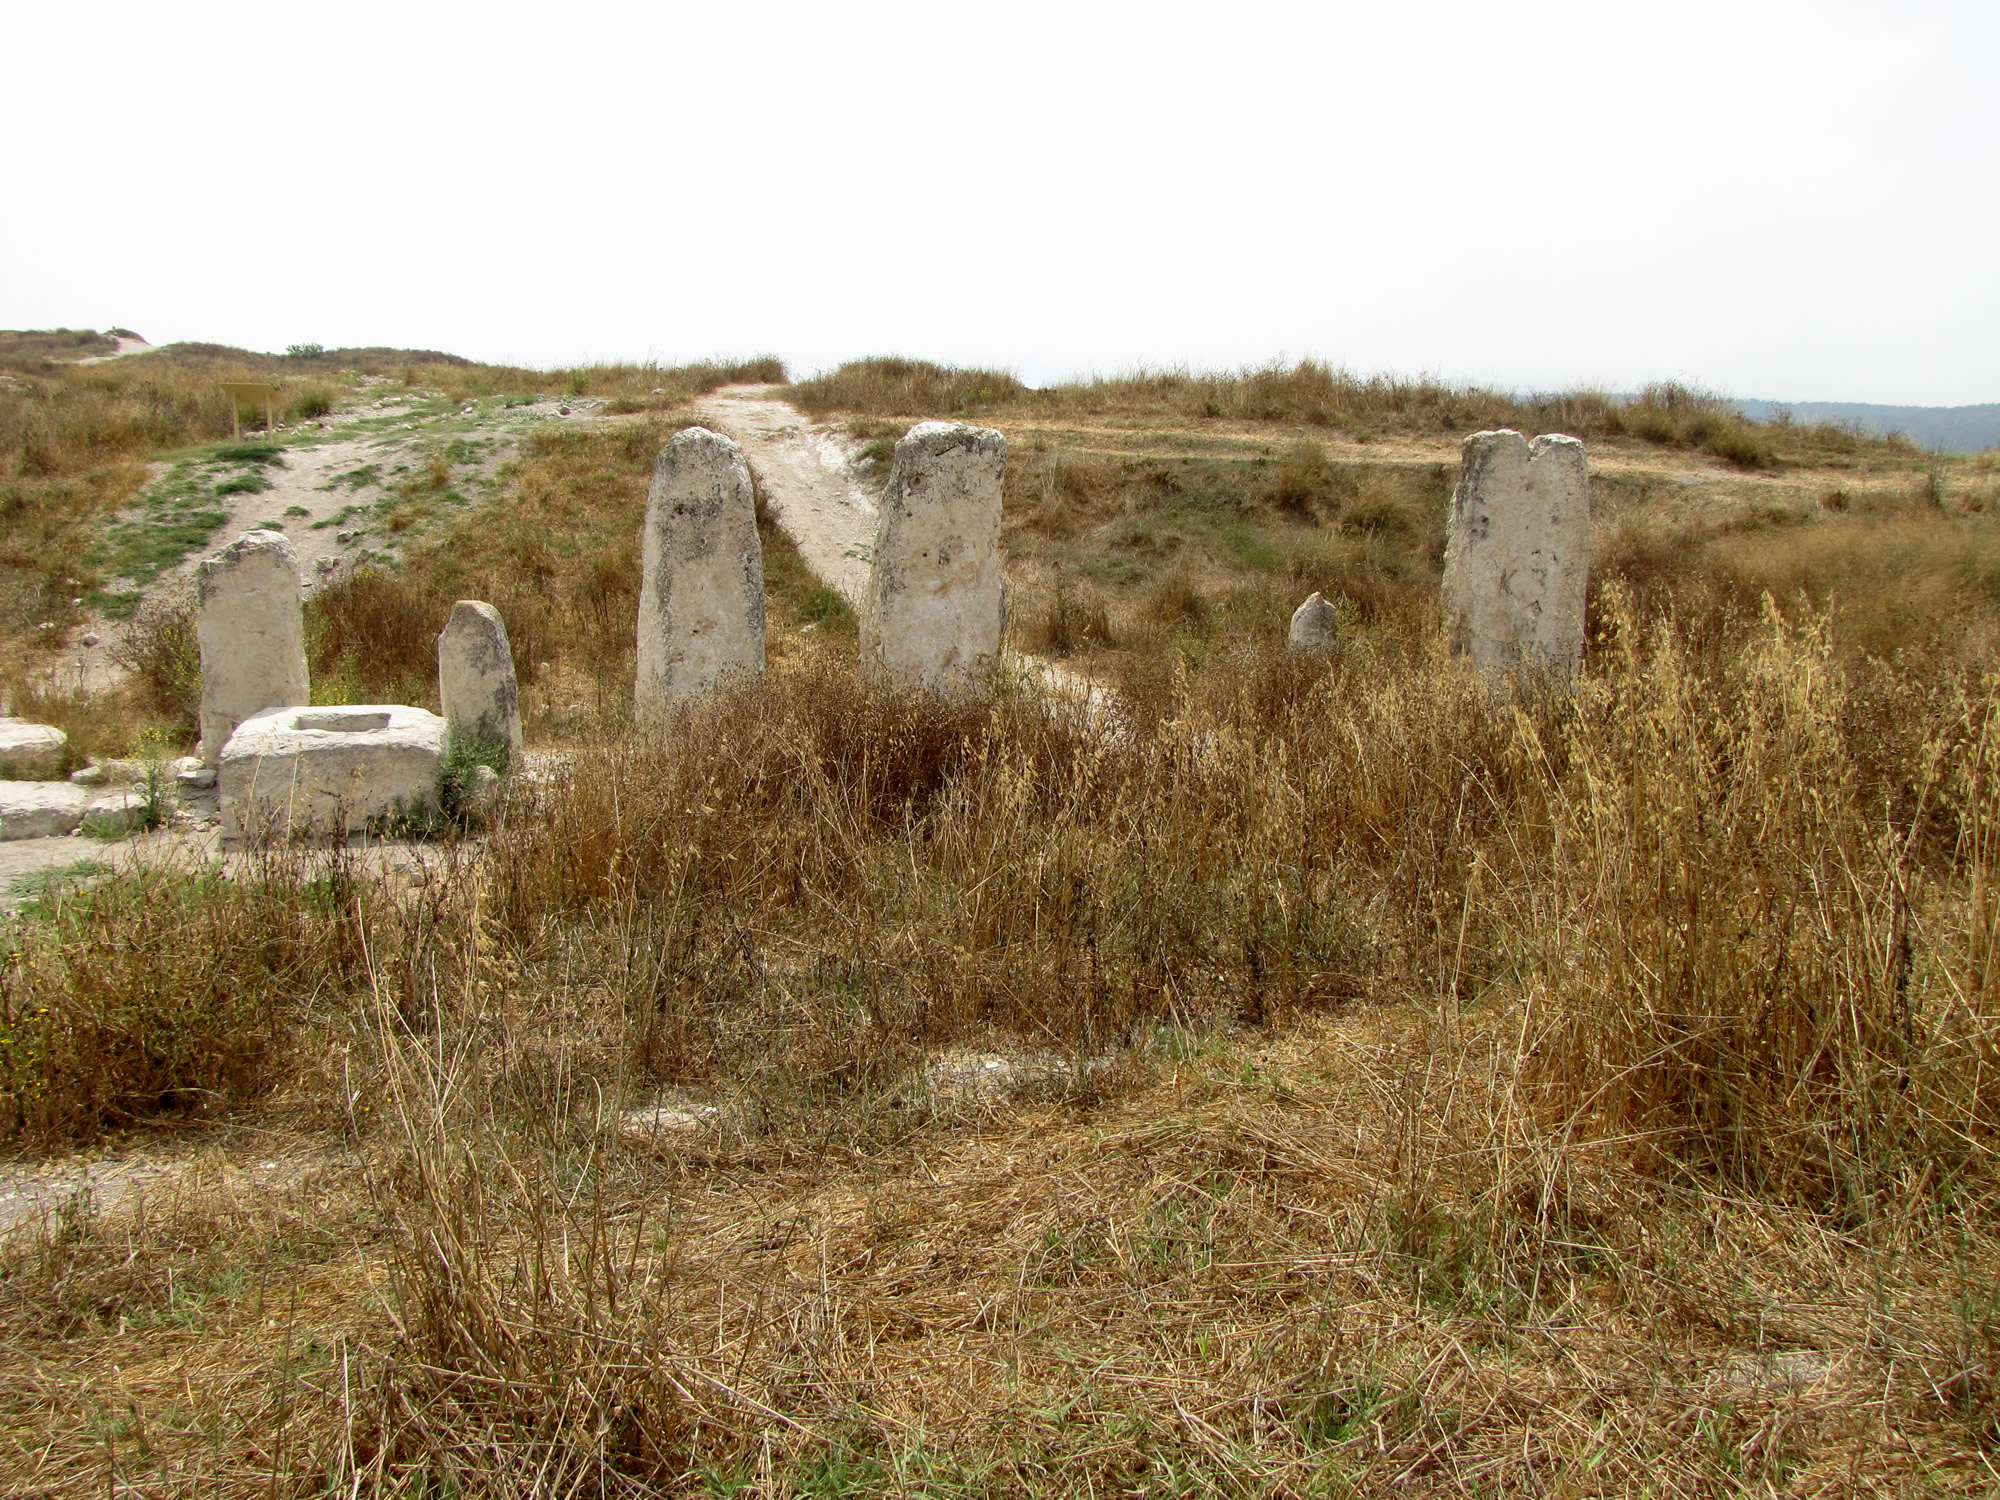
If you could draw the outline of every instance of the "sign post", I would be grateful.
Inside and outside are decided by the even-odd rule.
[[[274,431],[274,402],[276,387],[270,383],[252,382],[223,382],[220,388],[232,398],[232,420],[235,437],[240,440],[240,407],[243,402],[261,403],[265,411],[267,436]]]

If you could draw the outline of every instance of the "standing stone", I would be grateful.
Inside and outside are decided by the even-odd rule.
[[[656,716],[672,703],[705,692],[727,674],[762,674],[765,655],[765,613],[761,557],[751,476],[740,450],[730,438],[693,426],[676,434],[661,451],[655,466],[642,535],[642,578],[638,622],[635,705],[639,719]]]
[[[437,641],[440,706],[450,735],[504,740],[508,748],[508,767],[518,766],[523,749],[516,674],[504,621],[493,605],[474,600],[457,600],[447,624]]]
[[[1567,436],[1545,435],[1528,442],[1519,432],[1505,430],[1473,434],[1464,441],[1462,473],[1451,504],[1442,589],[1444,615],[1454,651],[1467,654],[1489,681],[1520,671],[1568,677],[1580,664],[1584,641],[1585,597],[1591,544],[1587,465],[1583,442]]]
[[[999,652],[1005,619],[998,542],[1006,452],[1005,436],[995,430],[954,423],[924,422],[912,428],[898,444],[880,510],[872,566],[858,625],[863,666],[906,685],[936,687],[973,682],[984,674]]]
[[[1336,611],[1320,592],[1314,591],[1291,616],[1287,644],[1288,653],[1294,656],[1324,658],[1332,655],[1337,647],[1338,620]]]
[[[202,562],[198,571],[198,640],[202,686],[200,717],[203,761],[217,767],[223,747],[242,721],[266,709],[308,704],[309,699],[299,579],[293,547],[281,531],[253,530]]]

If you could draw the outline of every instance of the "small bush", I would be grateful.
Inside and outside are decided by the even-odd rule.
[[[1290,448],[1263,486],[1263,497],[1279,509],[1300,515],[1311,515],[1331,502],[1336,491],[1336,473],[1323,444],[1307,439]]]
[[[1185,567],[1176,567],[1156,580],[1146,593],[1142,606],[1145,616],[1164,625],[1200,628],[1206,624],[1210,613],[1209,603]]]
[[[121,636],[110,647],[111,660],[131,676],[148,706],[168,720],[184,739],[198,734],[201,681],[195,598],[190,587],[157,593],[137,608]]]
[[[792,387],[792,399],[811,414],[837,410],[862,414],[928,417],[974,414],[980,410],[1011,401],[1026,390],[1013,375],[999,371],[945,367],[926,361],[897,358],[877,358],[848,363],[830,374],[799,382]]]
[[[1089,646],[1112,646],[1114,639],[1107,610],[1101,602],[1079,597],[1065,576],[1058,573],[1053,595],[1046,606],[1030,619],[1026,643],[1032,651],[1063,658]]]
[[[316,386],[304,389],[291,399],[286,408],[286,421],[296,422],[320,419],[330,414],[334,408],[334,396],[328,389]]]

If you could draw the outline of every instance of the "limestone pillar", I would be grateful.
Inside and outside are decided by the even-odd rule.
[[[206,559],[199,565],[197,633],[202,683],[200,722],[203,760],[208,767],[218,766],[223,746],[242,721],[263,710],[308,704],[309,699],[299,578],[294,550],[282,531],[254,529]]]
[[[476,600],[457,600],[447,624],[437,641],[440,706],[450,735],[503,740],[508,748],[508,767],[517,766],[522,752],[521,720],[515,669],[504,621],[494,606]]]
[[[1292,656],[1324,658],[1332,655],[1337,647],[1338,620],[1336,610],[1317,590],[1301,604],[1291,617],[1286,648]]]
[[[880,510],[871,571],[859,619],[862,666],[909,686],[940,687],[967,684],[980,678],[998,655],[1005,618],[998,542],[1006,452],[1005,437],[997,431],[958,423],[926,422],[913,427],[898,444]]]
[[[656,716],[670,704],[707,691],[728,674],[762,674],[765,654],[765,613],[761,556],[751,477],[738,446],[726,437],[696,426],[675,434],[656,461],[642,535],[642,579],[638,623],[635,706],[639,719]]]
[[[1477,433],[1464,440],[1462,473],[1451,504],[1442,589],[1444,617],[1454,651],[1467,654],[1490,681],[1516,673],[1568,676],[1579,667],[1584,644],[1584,613],[1591,540],[1586,456],[1583,442],[1567,436],[1543,435],[1530,442],[1513,430]]]

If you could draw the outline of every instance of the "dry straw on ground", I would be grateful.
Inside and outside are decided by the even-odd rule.
[[[1628,464],[1659,440],[1610,436],[1590,661],[1573,697],[1493,697],[1442,652],[1428,613],[1441,486],[1433,448],[1372,457],[1339,425],[1249,414],[1336,383],[1172,378],[1052,397],[907,364],[834,377],[857,422],[945,399],[1023,426],[1008,507],[1018,566],[1049,567],[1052,606],[1016,618],[1118,686],[1098,711],[1009,678],[980,703],[898,697],[855,676],[851,642],[774,532],[772,668],[649,738],[628,732],[619,553],[671,410],[541,439],[452,543],[328,593],[316,608],[320,658],[394,687],[424,666],[397,645],[452,589],[519,586],[507,619],[566,768],[517,785],[494,833],[394,861],[280,848],[229,878],[172,868],[51,896],[16,927],[0,993],[0,1107],[21,1151],[147,1143],[176,1162],[146,1195],[51,1203],[0,1246],[0,1474],[9,1493],[1193,1495],[1963,1493],[1997,1482],[1995,814],[2000,812],[1984,469],[1954,468],[1941,507],[1886,445],[1851,454],[1848,508],[1669,510]],[[1284,614],[1317,586],[1352,614],[1342,657],[1322,670],[1284,656]],[[1354,417],[1383,433],[1470,394],[1388,395]],[[1798,435],[1762,434],[1796,477]]]

